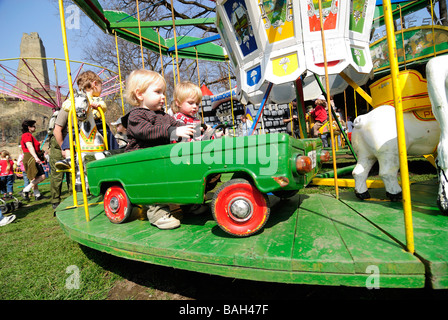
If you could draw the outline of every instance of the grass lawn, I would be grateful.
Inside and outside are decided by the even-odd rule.
[[[23,201],[24,206],[13,212],[16,216],[16,221],[0,228],[0,299],[16,300],[21,299],[45,300],[68,299],[104,299],[110,289],[120,277],[115,274],[104,269],[97,263],[88,257],[85,252],[86,248],[82,247],[67,237],[59,226],[57,220],[53,215],[50,199],[45,199],[38,201],[32,200],[28,202]],[[49,179],[46,179],[40,187],[42,194],[49,197]],[[18,193],[23,185],[23,180],[16,180],[14,187],[14,194]],[[67,187],[63,186],[64,196],[68,195]],[[101,258],[106,259],[114,257],[101,254]],[[76,274],[80,275],[79,282],[74,281]],[[77,283],[79,283],[79,289],[74,289]]]

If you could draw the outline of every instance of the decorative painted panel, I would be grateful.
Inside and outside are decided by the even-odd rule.
[[[271,43],[294,37],[294,28],[292,4],[292,0],[258,0],[258,4],[261,14],[262,19],[263,17],[265,31],[269,41]]]
[[[230,0],[223,4],[234,32],[235,37],[238,44],[244,56],[248,55],[257,49],[257,45],[255,39],[250,17],[249,16],[244,0]]]

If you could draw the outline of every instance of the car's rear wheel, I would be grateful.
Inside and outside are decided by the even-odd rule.
[[[130,217],[132,210],[132,205],[124,189],[119,186],[110,186],[106,191],[104,198],[104,207],[106,215],[112,223],[120,224],[126,221]]]
[[[233,179],[224,183],[216,192],[213,198],[212,205],[212,212],[214,217],[221,229],[230,234],[235,236],[242,237],[252,235],[261,229],[267,221],[270,212],[269,205],[269,201],[266,195],[262,194],[256,187],[244,179]]]

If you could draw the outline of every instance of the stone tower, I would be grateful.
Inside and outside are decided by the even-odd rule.
[[[17,77],[25,83],[30,83],[32,87],[39,91],[42,90],[42,85],[48,90],[50,89],[47,62],[45,59],[26,59],[29,69],[22,60],[19,60],[19,64],[17,73]],[[46,58],[45,48],[42,41],[37,32],[31,32],[30,34],[24,33],[23,34],[20,47],[20,58]],[[16,86],[26,92],[31,91],[25,84],[18,80]],[[36,76],[40,80],[36,81]]]

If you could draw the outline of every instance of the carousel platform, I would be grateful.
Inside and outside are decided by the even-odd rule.
[[[430,287],[436,289],[448,288],[448,217],[441,215],[436,205],[437,183],[433,181],[411,184],[415,251],[415,255],[406,251],[405,240],[404,215],[401,202],[395,203],[381,199],[385,193],[384,189],[371,189],[373,200],[360,201],[350,192],[341,192],[338,200],[334,196],[322,194],[299,194],[288,200],[281,200],[274,196],[269,196],[271,204],[271,214],[264,228],[257,234],[244,238],[233,237],[221,230],[209,212],[199,216],[181,215],[182,226],[173,230],[159,230],[135,214],[130,221],[120,224],[112,224],[104,213],[102,199],[98,197],[89,197],[89,208],[90,222],[86,219],[83,205],[74,208],[72,197],[67,198],[58,208],[56,215],[62,228],[71,239],[83,245],[123,258],[198,272],[228,277],[260,281],[301,284],[363,287],[377,285],[382,288],[417,288]],[[83,199],[80,193],[77,199]]]

